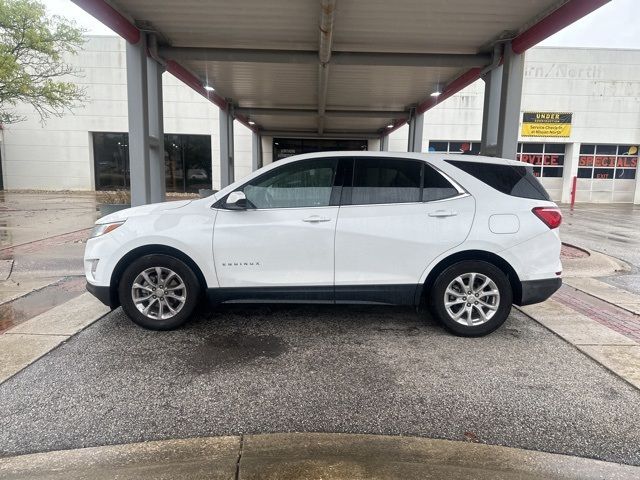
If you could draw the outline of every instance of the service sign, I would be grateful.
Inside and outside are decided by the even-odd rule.
[[[571,133],[571,129],[572,113],[544,112],[524,112],[521,133],[522,137],[569,137]]]

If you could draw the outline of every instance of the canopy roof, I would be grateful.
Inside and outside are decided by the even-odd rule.
[[[223,108],[231,105],[238,120],[268,134],[379,136],[404,123],[412,108],[421,113],[478,79],[483,72],[499,64],[503,42],[511,40],[513,50],[519,53],[603,4],[606,0],[287,0],[113,0],[73,0],[131,42],[138,42],[140,31],[156,33],[157,47],[151,43],[150,52],[168,62],[167,69]],[[205,90],[204,85],[215,87],[215,91]]]

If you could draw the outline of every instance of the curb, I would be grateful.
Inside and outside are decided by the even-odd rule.
[[[556,301],[552,298],[542,303],[530,306],[515,307],[520,311],[568,343],[600,365],[635,388],[640,390],[640,344],[625,336]]]
[[[155,441],[32,454],[0,459],[0,480],[19,480],[31,478],[63,479],[68,480],[84,478],[101,479],[105,478],[136,479],[164,478],[257,479],[288,479],[295,478],[354,479],[375,478],[379,480],[401,478],[408,480],[435,478],[484,479],[530,478],[563,479],[634,479],[640,477],[640,467],[605,462],[591,459],[484,444],[413,437],[319,433],[281,433]]]
[[[563,244],[587,253],[590,256],[581,258],[562,258],[563,268],[563,278],[590,277],[602,277],[620,274],[622,272],[627,272],[632,270],[629,264],[619,259],[603,253],[563,242]]]
[[[84,293],[78,296],[4,332],[0,337],[0,385],[7,380],[67,340],[107,314],[111,310],[88,293]]]

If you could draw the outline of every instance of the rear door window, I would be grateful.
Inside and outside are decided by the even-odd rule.
[[[421,186],[422,166],[423,162],[391,158],[374,157],[372,158],[356,158],[355,162],[352,185],[344,203],[354,205],[400,203],[419,202],[421,197]]]
[[[458,190],[439,172],[429,165],[425,164],[424,168],[423,181],[422,201],[425,202],[440,200],[453,197],[459,194]]]
[[[517,197],[549,201],[550,197],[533,173],[532,167],[528,166],[517,166],[506,164],[505,165],[490,163],[474,162],[455,160],[445,160],[449,163],[457,167],[495,189],[505,194]]]

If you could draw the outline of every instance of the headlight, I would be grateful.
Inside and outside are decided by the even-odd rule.
[[[89,238],[93,238],[101,236],[110,232],[114,230],[119,227],[125,223],[125,221],[118,221],[120,222],[115,222],[95,225],[93,229]]]

